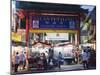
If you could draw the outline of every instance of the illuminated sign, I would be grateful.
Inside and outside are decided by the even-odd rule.
[[[22,39],[21,35],[20,35],[16,33],[13,33],[12,31],[12,40],[15,41],[20,42]]]
[[[46,29],[77,29],[78,27],[78,17],[74,16],[76,17],[72,16],[45,16],[41,15],[43,16],[33,16],[32,19],[31,28],[35,29],[33,28]]]
[[[46,40],[68,40],[68,33],[46,33]],[[53,36],[53,37],[52,38],[52,36]]]

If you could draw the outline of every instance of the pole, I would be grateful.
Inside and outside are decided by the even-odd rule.
[[[29,42],[29,38],[28,40],[29,36],[29,25],[28,16],[26,16],[26,65],[28,70],[28,54]]]

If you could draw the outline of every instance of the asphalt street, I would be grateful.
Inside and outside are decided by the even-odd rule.
[[[53,69],[45,70],[36,70],[32,68],[30,70],[26,71],[25,70],[17,72],[16,74],[24,74],[37,73],[41,73],[54,72],[58,72],[71,71],[75,71],[84,70],[83,65],[81,64],[78,64],[74,65],[61,65],[61,66],[60,70],[58,67]],[[12,74],[14,74],[13,72]],[[95,69],[95,68],[94,67],[94,69]]]

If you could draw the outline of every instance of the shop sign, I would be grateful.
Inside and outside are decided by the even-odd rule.
[[[70,16],[72,17],[66,16],[45,16],[41,15],[43,16],[33,16],[32,19],[31,28],[34,28],[32,29],[36,28],[45,29],[45,28],[52,29],[50,28],[55,29],[77,29],[78,28],[77,24],[78,26],[78,18],[74,16],[75,17]]]
[[[68,40],[68,33],[45,33],[47,34],[46,39],[47,40]],[[53,36],[53,37],[52,38],[52,36]]]
[[[21,35],[20,35],[16,33],[12,33],[12,40],[18,42],[19,42],[23,39],[21,39]]]

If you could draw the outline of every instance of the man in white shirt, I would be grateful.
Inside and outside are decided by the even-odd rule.
[[[84,69],[88,69],[88,53],[86,51],[85,49],[82,55],[82,57]]]

